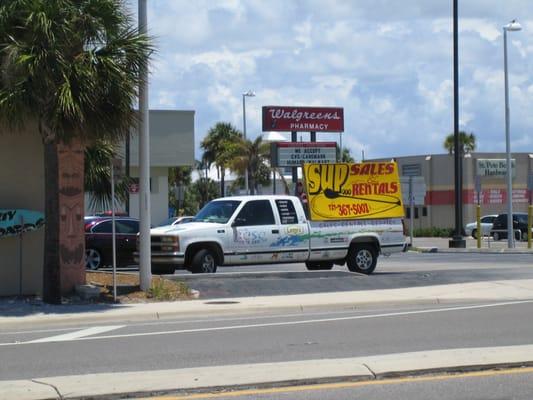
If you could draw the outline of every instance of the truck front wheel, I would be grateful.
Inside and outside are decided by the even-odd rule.
[[[352,272],[356,272],[365,274],[369,275],[375,270],[377,263],[378,254],[375,246],[368,244],[355,244],[350,248],[346,262],[347,260],[347,265],[348,269]]]
[[[191,267],[191,273],[215,273],[217,269],[217,265],[216,258],[214,254],[211,250],[207,249],[201,249],[197,251],[192,260]]]

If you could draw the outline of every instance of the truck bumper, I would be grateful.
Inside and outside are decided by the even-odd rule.
[[[184,254],[174,253],[158,253],[152,252],[151,257],[151,264],[170,265],[174,265],[178,269],[184,269],[184,261],[185,257]],[[134,261],[139,264],[139,253],[135,251],[134,256]]]

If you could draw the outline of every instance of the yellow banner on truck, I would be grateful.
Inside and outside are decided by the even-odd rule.
[[[391,218],[398,218],[405,217],[397,164],[393,162],[364,162],[361,163],[304,164],[304,178],[311,220]]]

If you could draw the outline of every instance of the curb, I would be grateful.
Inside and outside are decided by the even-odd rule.
[[[453,249],[449,248],[427,247],[416,247],[409,251],[424,253],[465,253],[488,254],[529,254],[533,255],[533,249],[511,249],[503,248],[499,249],[481,248],[482,249],[474,248],[457,248]]]
[[[478,371],[495,369],[533,366],[533,345],[499,346],[498,347],[437,350],[348,358],[218,366],[211,366],[172,370],[126,372],[103,374],[94,374],[39,378],[10,381],[0,381],[0,399],[24,399],[29,400],[66,399],[103,399],[118,398],[122,396],[133,397],[198,392],[253,389],[338,382],[343,381],[373,381],[381,379],[441,373]]]
[[[9,317],[0,317],[0,323],[4,329],[11,326],[23,327],[28,325],[56,323],[61,322],[66,324],[120,321],[156,320],[164,318],[185,317],[192,315],[231,315],[258,312],[270,312],[276,310],[291,310],[298,312],[334,307],[339,308],[359,308],[395,304],[451,304],[460,302],[509,301],[531,301],[533,297],[533,279],[528,280],[512,280],[465,283],[394,289],[368,290],[294,295],[251,297],[231,298],[220,300],[191,300],[179,302],[169,302],[104,306],[69,306],[71,307],[45,305],[38,308],[23,309]]]

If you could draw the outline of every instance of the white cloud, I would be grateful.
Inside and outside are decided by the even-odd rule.
[[[253,138],[261,132],[261,106],[266,105],[334,106],[345,107],[345,132],[343,142],[359,159],[362,148],[372,157],[443,152],[442,140],[453,128],[452,24],[450,2],[407,0],[302,0],[298,1],[274,0],[149,0],[149,31],[157,37],[158,52],[151,67],[151,104],[157,107],[195,110],[197,145],[209,128],[219,121],[227,121],[242,129],[242,91],[254,89],[258,96],[246,99],[247,133]],[[502,25],[519,15],[524,30],[510,34],[509,59],[513,139],[525,151],[533,152],[530,133],[533,129],[533,64],[529,62],[533,45],[533,1],[523,0],[470,0],[460,4],[459,71],[461,128],[476,133],[480,151],[499,150],[503,125],[503,68]],[[136,10],[136,0],[128,0],[132,10]],[[337,139],[324,133],[323,138]]]

